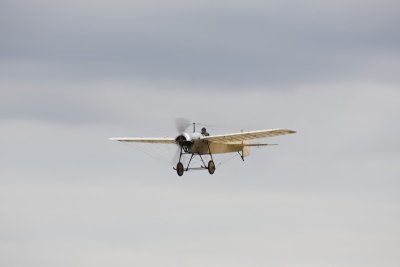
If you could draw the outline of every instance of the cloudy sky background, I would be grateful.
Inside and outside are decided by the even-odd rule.
[[[400,228],[400,127],[398,122],[400,113],[400,16],[400,3],[396,1],[177,1],[54,1],[42,0],[22,1],[0,0],[0,265],[5,266],[392,266],[399,266]],[[171,167],[129,147],[106,140],[112,136],[176,136],[174,120],[177,116],[208,124],[212,132],[283,128],[296,129],[298,134],[265,140],[280,146],[254,150],[244,164],[238,157],[221,166],[212,177],[205,172],[190,172],[179,178]]]

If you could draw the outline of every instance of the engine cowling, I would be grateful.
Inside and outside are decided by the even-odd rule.
[[[181,134],[175,138],[176,143],[186,152],[190,152],[191,146],[192,148],[193,142],[191,136],[187,133],[183,133]]]

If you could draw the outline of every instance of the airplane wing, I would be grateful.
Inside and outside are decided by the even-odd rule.
[[[296,133],[296,131],[285,129],[271,129],[269,130],[264,130],[245,132],[235,133],[231,134],[219,135],[206,136],[202,137],[202,139],[217,143],[225,143],[225,144],[242,142],[243,141],[247,141],[260,138],[271,137],[276,136]]]
[[[174,138],[145,138],[121,137],[117,137],[115,138],[109,138],[109,140],[119,141],[122,142],[132,142],[149,143],[168,144],[176,144],[176,143]]]

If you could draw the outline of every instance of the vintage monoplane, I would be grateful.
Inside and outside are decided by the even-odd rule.
[[[180,133],[176,138],[154,138],[132,137],[120,137],[108,138],[111,140],[123,142],[135,142],[153,144],[177,144],[179,151],[178,150],[179,159],[177,165],[173,168],[179,176],[182,176],[185,171],[194,170],[207,170],[211,174],[215,173],[216,168],[213,157],[213,154],[231,153],[239,153],[239,154],[244,162],[244,157],[250,156],[250,147],[259,147],[272,145],[274,144],[258,143],[250,143],[251,140],[263,138],[296,133],[296,131],[285,129],[275,129],[251,131],[244,131],[236,133],[217,135],[210,135],[204,127],[201,130],[201,132],[196,132],[196,124],[193,122],[193,132],[188,132],[184,130],[188,127],[179,127]],[[190,167],[192,160],[196,155],[201,159],[201,163],[200,167]],[[185,167],[181,161],[183,155],[189,155],[190,157],[189,161]],[[205,156],[211,156],[207,165],[203,158]]]

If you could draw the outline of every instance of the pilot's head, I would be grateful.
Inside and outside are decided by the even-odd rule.
[[[201,134],[204,134],[202,135],[206,134],[206,129],[204,126],[201,130]]]

